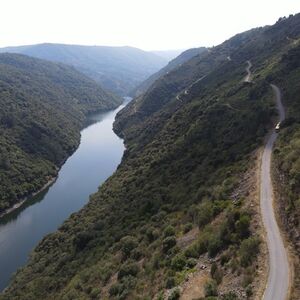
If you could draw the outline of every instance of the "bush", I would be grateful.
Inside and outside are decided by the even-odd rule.
[[[220,270],[215,262],[214,262],[211,267],[211,276],[215,281],[216,279],[217,284],[220,284],[222,282],[223,274],[222,270]]]
[[[206,201],[202,203],[201,204],[198,210],[197,219],[197,223],[199,227],[201,227],[209,223],[213,217],[213,206],[212,202]]]
[[[94,235],[92,233],[88,232],[81,232],[74,238],[73,242],[75,246],[78,251],[83,250],[89,242],[93,239]]]
[[[138,246],[138,242],[137,242],[136,238],[135,238],[131,236],[125,236],[121,241],[121,250],[125,258],[129,257],[130,254],[132,250],[136,248]]]
[[[243,239],[249,236],[250,232],[249,230],[250,224],[250,217],[247,215],[242,215],[236,223],[236,231],[238,235],[241,239]]]
[[[122,265],[119,271],[118,275],[118,279],[122,279],[123,277],[131,275],[131,276],[135,277],[139,271],[139,268],[137,264],[135,263],[127,263],[123,265]]]
[[[192,223],[188,223],[184,225],[183,229],[183,233],[186,233],[190,231],[190,229],[191,231],[193,227]]]
[[[217,282],[216,284],[215,280],[211,280],[207,282],[204,287],[205,293],[205,297],[213,296],[217,296],[218,295],[217,288]]]
[[[175,230],[173,226],[170,225],[166,227],[164,231],[164,237],[174,236],[175,234]]]
[[[168,277],[166,281],[166,285],[165,285],[167,289],[173,288],[175,285],[175,281],[174,277]]]
[[[187,264],[186,264],[188,268],[192,268],[196,266],[197,264],[197,260],[193,258],[189,258],[187,261]]]
[[[121,283],[116,283],[114,284],[110,287],[109,292],[110,296],[114,296],[118,295],[122,293],[124,287],[123,286]]]
[[[234,300],[238,299],[237,295],[233,292],[228,292],[230,293],[227,293],[222,296],[222,300]]]
[[[168,237],[163,240],[163,251],[166,253],[169,249],[173,248],[176,244],[176,238],[173,236],[169,237]]]
[[[171,263],[172,270],[173,268],[175,271],[179,271],[183,270],[184,266],[185,268],[186,262],[186,258],[181,254],[176,255],[172,260]]]
[[[179,299],[180,295],[180,291],[177,287],[176,289],[174,289],[168,298],[168,300],[175,300]]]
[[[210,239],[208,245],[208,253],[210,257],[214,257],[221,249],[222,247],[222,243],[220,239],[215,235],[213,235]]]
[[[240,258],[241,266],[246,267],[251,265],[257,254],[259,250],[259,245],[260,243],[258,238],[254,237],[250,237],[250,238],[243,240],[241,244],[240,251]]]

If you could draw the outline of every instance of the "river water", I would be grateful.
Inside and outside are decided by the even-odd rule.
[[[69,157],[59,172],[58,177],[54,184],[46,190],[24,203],[24,205],[0,220],[0,290],[2,290],[7,286],[12,275],[16,270],[25,264],[31,251],[45,235],[56,230],[70,214],[77,211],[85,205],[88,201],[89,195],[97,191],[98,187],[102,183],[114,172],[121,160],[124,149],[123,141],[115,135],[112,129],[112,125],[116,114],[125,105],[126,99],[124,104],[115,110],[104,113],[100,113],[90,116],[89,121],[93,123],[81,131],[81,141],[80,145],[73,155]]]

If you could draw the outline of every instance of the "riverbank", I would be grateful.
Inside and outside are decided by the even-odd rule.
[[[39,194],[43,192],[54,183],[57,179],[59,172],[69,157],[71,157],[77,150],[80,145],[81,139],[81,135],[79,135],[79,139],[69,155],[65,158],[63,160],[56,168],[55,176],[53,176],[43,185],[38,189],[37,190],[32,192],[28,195],[17,200],[17,202],[0,213],[0,221],[5,216],[13,212],[22,206],[26,202]],[[112,110],[98,110],[93,112],[89,112],[86,116],[86,118],[83,122],[83,124],[80,130],[80,132],[95,122],[91,117],[92,116],[96,114],[103,114],[108,113]],[[122,105],[123,105],[128,102],[128,97],[124,97],[124,101]],[[118,107],[113,109],[113,110],[118,108]]]
[[[18,201],[18,209],[15,205],[7,215],[0,220],[0,290],[4,289],[8,286],[12,275],[21,267],[27,263],[29,255],[32,251],[45,236],[56,231],[71,214],[81,209],[90,200],[90,195],[96,192],[101,184],[114,172],[121,161],[124,150],[123,140],[116,136],[112,130],[112,124],[118,111],[124,107],[124,104],[117,109],[106,112],[99,113],[89,116],[95,121],[89,126],[84,128],[81,132],[81,139],[75,152],[70,156],[67,159],[58,170],[58,175],[53,178],[48,178],[47,185],[42,187],[44,190],[35,192],[35,197],[27,197],[25,202]]]
[[[24,197],[18,202],[16,203],[11,207],[0,213],[0,219],[7,215],[11,213],[22,206],[25,202],[31,198],[36,196],[45,190],[50,186],[56,181],[58,175],[59,169],[57,171],[57,175],[49,180],[48,180],[46,184],[44,185],[38,190],[32,193],[28,196]]]

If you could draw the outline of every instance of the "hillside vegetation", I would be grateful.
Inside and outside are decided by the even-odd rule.
[[[286,177],[298,180],[297,164],[291,172],[287,164],[297,161],[297,138],[299,134],[299,95],[297,82],[300,70],[299,60],[300,14],[278,21],[275,25],[256,29],[240,34],[205,53],[192,58],[158,80],[142,95],[135,99],[118,114],[114,127],[116,132],[125,139],[126,149],[122,162],[116,171],[91,198],[90,202],[80,211],[74,214],[54,233],[44,238],[33,252],[27,266],[18,271],[7,290],[1,295],[1,299],[179,299],[183,286],[194,275],[203,276],[202,297],[206,299],[252,299],[258,290],[255,281],[257,277],[260,282],[258,259],[261,240],[258,233],[253,205],[254,199],[249,198],[249,192],[238,192],[251,165],[253,154],[263,141],[277,113],[275,107],[270,83],[277,83],[282,90],[289,117],[284,126],[277,145],[277,155],[280,168],[287,168]],[[247,59],[253,63],[253,83],[243,82]],[[296,184],[286,187],[291,191],[288,197],[296,196],[290,202],[296,205],[299,194]],[[290,156],[280,149],[285,146],[289,148]],[[208,271],[200,267],[204,260]],[[285,139],[285,133],[294,141]]]
[[[79,142],[81,129],[85,120],[85,116],[90,112],[111,109],[120,104],[121,99],[114,97],[101,89],[94,81],[82,75],[73,68],[60,64],[56,64],[16,54],[0,54],[0,213],[20,200],[38,190],[57,174],[57,169],[76,148]]]
[[[61,44],[39,44],[35,45],[1,48],[0,52],[8,52],[24,54],[31,56],[56,62],[60,62],[74,66],[78,70],[101,84],[105,89],[122,96],[127,96],[129,92],[144,80],[168,63],[167,59],[161,57],[153,53],[144,51],[133,47],[118,47],[96,46],[67,45]]]
[[[183,52],[175,58],[170,61],[165,67],[161,69],[157,72],[152,75],[144,81],[133,90],[129,93],[134,97],[138,96],[144,93],[153,83],[164,75],[165,75],[193,57],[202,53],[206,53],[207,49],[203,47],[199,47],[201,48],[197,48],[189,49]]]

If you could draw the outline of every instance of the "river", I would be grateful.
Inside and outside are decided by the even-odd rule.
[[[70,214],[77,211],[85,205],[88,201],[89,195],[97,191],[99,185],[105,181],[116,169],[121,160],[124,149],[123,141],[114,134],[112,126],[116,113],[125,106],[129,99],[125,99],[125,103],[115,110],[103,113],[94,114],[90,116],[89,120],[92,124],[85,128],[81,132],[81,142],[77,150],[68,159],[60,170],[57,179],[54,184],[40,194],[25,202],[20,208],[5,216],[0,221],[0,290],[3,290],[8,284],[13,273],[27,262],[28,256],[31,251],[45,235],[56,230]]]

